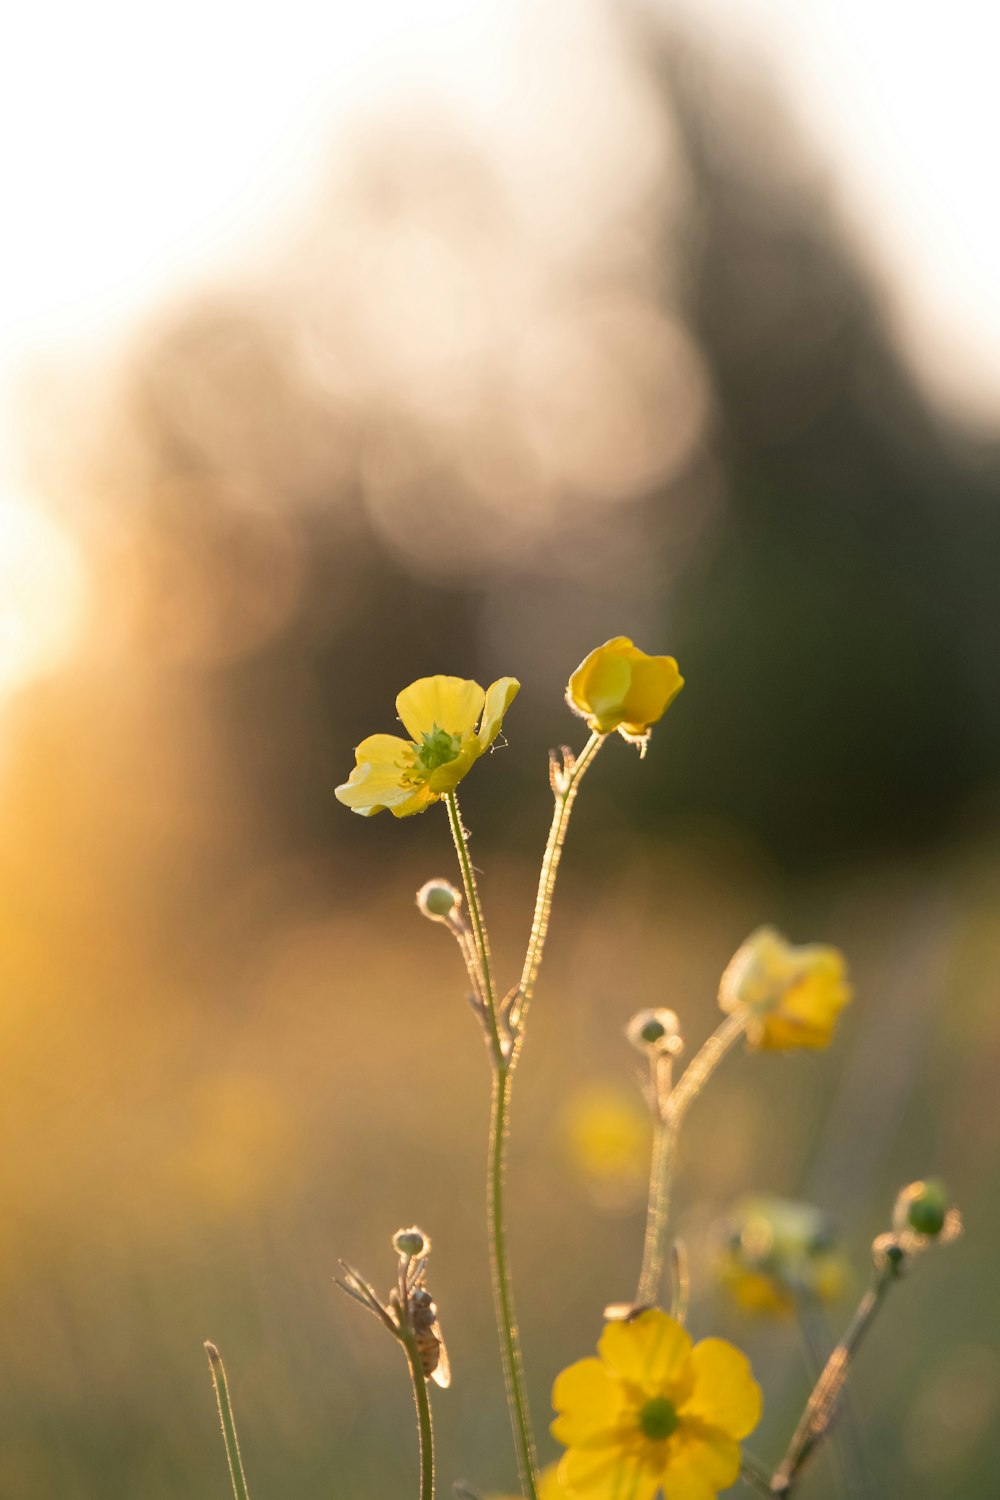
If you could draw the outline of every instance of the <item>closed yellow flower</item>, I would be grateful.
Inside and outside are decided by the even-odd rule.
[[[355,748],[356,766],[346,783],[336,788],[336,798],[356,812],[367,817],[388,808],[397,818],[420,812],[454,788],[498,736],[504,714],[520,687],[514,678],[500,678],[485,692],[477,682],[446,676],[420,678],[401,692],[396,700],[397,713],[411,740],[388,734],[371,735]]]
[[[726,1013],[749,1010],[748,1043],[754,1049],[822,1048],[829,1043],[840,1011],[848,1004],[853,994],[842,953],[832,947],[817,945],[793,946],[770,926],[757,929],[737,951],[722,977],[718,1002]]]
[[[660,1492],[669,1500],[709,1500],[736,1481],[740,1470],[739,1441],[751,1432],[761,1416],[761,1393],[745,1356],[729,1342],[711,1337],[694,1345],[682,1325],[658,1309],[647,1310],[631,1321],[607,1323],[598,1346],[599,1357],[579,1361],[557,1376],[552,1399],[558,1414],[551,1431],[567,1449],[558,1468],[558,1479],[569,1500],[652,1500]]]
[[[644,742],[650,729],[663,715],[684,684],[675,659],[668,656],[649,656],[638,648],[626,637],[616,637],[591,652],[571,676],[566,695],[569,706],[587,721],[592,730],[604,735],[617,729],[627,739]]]

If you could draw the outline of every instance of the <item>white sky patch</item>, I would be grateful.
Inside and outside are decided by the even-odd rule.
[[[948,8],[925,0],[688,0],[654,0],[660,12],[676,15],[729,51],[764,59],[802,124],[836,172],[841,218],[873,270],[897,335],[929,389],[955,416],[991,427],[1000,426],[1000,195],[996,188],[1000,142],[1000,93],[995,80],[1000,49],[1000,7],[977,0],[955,0]]]

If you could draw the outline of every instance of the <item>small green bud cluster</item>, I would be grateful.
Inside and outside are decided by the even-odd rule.
[[[958,1238],[962,1232],[962,1219],[959,1210],[953,1206],[944,1184],[937,1179],[915,1181],[903,1188],[897,1197],[893,1213],[893,1226],[891,1232],[879,1236],[874,1243],[873,1252],[876,1264],[888,1264],[900,1275],[910,1259],[933,1244],[946,1244]]]

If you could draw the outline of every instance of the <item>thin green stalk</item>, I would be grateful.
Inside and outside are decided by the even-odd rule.
[[[525,1389],[525,1383],[507,1251],[505,1201],[504,1197],[511,1076],[511,1064],[504,1063],[494,1069],[488,1175],[488,1216],[494,1296],[507,1394],[522,1486],[527,1500],[537,1500],[537,1462]]]
[[[494,1066],[499,1066],[504,1062],[498,1018],[489,942],[474,872],[469,854],[466,833],[462,820],[456,793],[452,790],[444,795],[449,821],[461,872],[468,907],[472,921],[475,946],[481,972],[483,995],[491,1036]]]
[[[835,1417],[843,1389],[848,1377],[851,1363],[882,1302],[889,1285],[896,1279],[897,1269],[889,1260],[875,1270],[872,1284],[862,1298],[847,1330],[829,1358],[810,1396],[785,1456],[774,1477],[771,1493],[785,1497],[791,1493],[806,1460],[826,1435]]]
[[[553,774],[555,806],[541,868],[531,930],[519,986],[518,1014],[521,1025],[532,995],[542,959],[549,924],[554,887],[573,804],[582,778],[607,736],[594,732],[568,771]]]
[[[420,1500],[434,1500],[434,1458],[433,1427],[427,1381],[424,1375],[414,1333],[407,1316],[403,1314],[400,1318],[400,1339],[405,1351],[409,1368],[417,1418],[420,1460]]]
[[[724,1057],[746,1029],[750,1013],[740,1011],[726,1017],[689,1064],[676,1086],[666,1099],[657,1101],[644,1248],[636,1300],[640,1305],[652,1305],[658,1302],[667,1249],[673,1168],[679,1131],[688,1108]]]
[[[493,1073],[492,1107],[487,1180],[488,1231],[492,1284],[508,1404],[520,1476],[526,1500],[537,1500],[536,1460],[528,1407],[507,1251],[504,1191],[512,1061],[506,1054],[502,1043],[488,936],[457,798],[452,790],[445,798],[472,924],[483,984],[483,995],[490,1032]]]
[[[235,1500],[249,1500],[248,1491],[241,1459],[235,1423],[224,1365],[217,1347],[211,1341],[206,1341],[204,1346],[208,1357],[218,1408]]]

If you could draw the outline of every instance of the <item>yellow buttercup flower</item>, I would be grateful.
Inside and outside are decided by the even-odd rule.
[[[569,706],[587,721],[592,730],[605,735],[617,729],[626,739],[644,742],[651,728],[663,715],[684,684],[675,659],[667,656],[649,656],[638,648],[626,637],[616,637],[591,652],[571,676],[566,695]]]
[[[558,1479],[570,1500],[649,1500],[661,1492],[670,1500],[709,1500],[736,1480],[740,1470],[739,1441],[755,1428],[761,1413],[761,1393],[745,1356],[729,1342],[711,1337],[694,1345],[682,1325],[658,1309],[649,1309],[630,1322],[608,1322],[600,1338],[597,1357],[579,1361],[557,1376],[552,1399],[558,1414],[551,1431],[567,1448],[559,1466]]]
[[[836,1247],[834,1229],[828,1216],[811,1204],[765,1195],[741,1199],[716,1231],[722,1246],[716,1268],[720,1281],[745,1310],[766,1314],[794,1314],[803,1298],[827,1303],[839,1297],[847,1279],[847,1265]]]
[[[355,748],[356,766],[346,783],[336,788],[336,797],[355,812],[368,817],[387,808],[398,818],[420,812],[454,788],[480,756],[492,745],[500,730],[504,714],[519,689],[518,681],[508,677],[497,680],[486,693],[478,683],[446,675],[421,678],[402,691],[396,699],[397,712],[411,740],[388,734],[371,735]]]
[[[818,945],[793,946],[771,927],[761,927],[748,938],[730,961],[720,984],[719,1003],[724,1012],[733,1013],[746,1008],[751,1014],[747,1032],[748,1044],[755,1049],[821,1048],[829,1044],[839,1013],[853,996],[843,955],[833,947]]]

